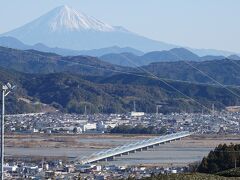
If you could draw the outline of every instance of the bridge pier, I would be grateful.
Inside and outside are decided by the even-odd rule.
[[[154,145],[150,145],[152,146],[148,146],[148,148],[154,148]]]
[[[116,158],[113,156],[111,157],[106,158],[106,161],[112,161]]]
[[[132,150],[134,151],[130,151],[129,153],[136,153],[136,150]]]
[[[141,152],[142,151],[141,147],[140,149],[136,149],[137,152]]]
[[[148,149],[148,147],[146,147],[142,148],[143,151],[147,151]]]
[[[124,155],[129,155],[129,152],[125,152],[125,153],[122,154]]]

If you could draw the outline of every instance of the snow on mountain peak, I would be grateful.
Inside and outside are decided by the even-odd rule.
[[[72,8],[65,5],[66,6],[62,6],[58,7],[51,11],[47,14],[49,22],[48,23],[50,30],[54,32],[56,31],[63,30],[78,31],[85,30],[102,31],[107,32],[116,30],[115,29],[115,28],[92,17],[90,17],[84,14],[79,12]]]

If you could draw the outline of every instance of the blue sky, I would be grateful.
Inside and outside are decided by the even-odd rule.
[[[112,25],[118,25],[123,26],[129,30],[153,39],[179,45],[197,48],[209,48],[226,50],[240,52],[240,0],[1,0],[0,5],[0,33],[2,33],[20,26],[36,18],[54,8],[61,5],[68,5],[78,10]]]

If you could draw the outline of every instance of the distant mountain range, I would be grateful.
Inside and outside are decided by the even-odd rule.
[[[172,88],[173,87],[185,94],[199,101],[205,106],[210,108],[214,102],[216,109],[222,109],[227,106],[238,104],[240,99],[232,93],[214,82],[182,61],[174,62],[159,62],[140,67],[145,70],[142,71],[137,68],[124,67],[104,62],[95,57],[77,56],[64,57],[53,53],[49,53],[32,50],[18,50],[4,47],[0,47],[0,81],[5,83],[9,81],[17,85],[17,89],[12,96],[9,97],[7,107],[8,112],[13,113],[33,112],[43,110],[39,103],[43,103],[60,110],[64,112],[77,113],[83,113],[86,104],[90,112],[102,112],[106,113],[127,112],[132,110],[132,104],[135,100],[137,104],[137,111],[154,112],[157,103],[162,102],[168,104],[161,108],[162,112],[180,112],[185,110],[197,112],[202,111],[202,107],[187,98]],[[217,80],[221,83],[227,85],[240,85],[240,61],[225,59],[199,62],[195,61],[188,61],[194,66]],[[230,90],[240,95],[239,89],[234,86],[229,86]],[[152,73],[167,82],[170,86],[155,77],[152,77]],[[178,52],[179,48],[173,51]]]
[[[68,56],[64,57],[53,53],[49,53],[32,50],[18,50],[4,47],[0,47],[0,66],[5,68],[27,73],[38,73],[43,74],[61,72],[68,72],[87,75],[103,75],[112,74],[113,72],[124,71],[130,71],[131,68],[127,68],[101,61],[97,58],[88,56]]]
[[[220,60],[228,58],[229,59],[236,60],[240,60],[240,57],[236,55],[232,55],[227,57],[223,56],[216,56],[210,55],[201,57],[184,48],[173,48],[175,49],[160,51],[156,51],[150,52],[140,56],[138,56],[132,53],[118,53],[106,54],[100,57],[101,60],[107,62],[118,65],[125,66],[133,67],[147,65],[151,63],[158,62],[166,62],[187,61],[203,61]]]
[[[52,48],[47,46],[41,43],[38,43],[34,45],[28,45],[13,37],[7,36],[3,36],[1,37],[0,38],[0,46],[6,47],[23,50],[27,50],[31,49],[44,52],[49,52],[58,54],[64,56],[70,56],[85,55],[97,57],[107,54],[114,53],[122,53],[127,52],[132,53],[136,55],[140,55],[144,54],[143,52],[133,48],[129,47],[125,47],[121,48],[117,46],[115,46],[104,48],[88,50],[83,50],[81,51],[68,49],[60,48],[56,48],[58,47]]]
[[[62,6],[56,8],[36,19],[18,28],[2,34],[0,36],[10,36],[18,39],[24,43],[32,46],[32,49],[52,52],[63,55],[78,55],[82,54],[95,56],[101,56],[108,53],[117,53],[130,52],[137,55],[142,55],[131,49],[120,49],[115,47],[130,47],[144,52],[169,50],[175,48],[179,48],[180,46],[154,40],[141,36],[122,27],[118,26],[112,26],[75,10],[67,6]],[[231,52],[211,49],[201,49],[185,48],[200,56],[213,55],[229,56],[236,53]],[[110,51],[108,47],[119,50],[118,52]],[[99,51],[94,51],[97,49],[102,49]],[[19,48],[22,45],[18,44]],[[95,49],[93,52],[90,50]]]
[[[147,65],[154,62],[163,62],[184,61],[182,60],[191,61],[220,60],[226,58],[225,56],[216,56],[210,55],[201,57],[193,53],[189,50],[184,48],[176,48],[169,50],[148,52],[150,53],[144,53],[136,49],[128,47],[122,48],[116,46],[112,47],[97,49],[82,51],[76,51],[67,49],[57,48],[51,48],[39,43],[32,46],[31,45],[27,45],[23,43],[17,39],[12,37],[0,37],[0,46],[8,47],[16,49],[25,50],[30,50],[30,49],[39,51],[44,52],[54,53],[65,56],[74,56],[81,55],[99,57],[103,61],[113,64],[124,66],[134,67],[138,66]],[[236,55],[232,55],[227,58],[235,60],[240,60],[240,57]]]
[[[6,68],[26,73],[41,74],[45,74],[63,72],[88,76],[93,76],[96,78],[100,76],[108,77],[120,73],[132,74],[133,73],[142,76],[150,76],[148,72],[152,73],[161,78],[198,83],[217,84],[200,72],[201,70],[221,83],[227,85],[240,85],[240,61],[227,59],[206,61],[196,61],[198,60],[197,56],[190,52],[190,54],[195,61],[189,61],[186,63],[185,61],[157,62],[151,63],[140,68],[134,67],[126,67],[104,62],[97,57],[83,56],[68,56],[66,57],[51,53],[47,53],[34,50],[18,50],[4,47],[0,47],[0,66]],[[171,51],[184,57],[185,56],[189,57],[188,50],[180,48],[171,50]],[[149,57],[155,57],[156,53],[151,53]]]

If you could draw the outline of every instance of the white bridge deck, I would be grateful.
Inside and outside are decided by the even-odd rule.
[[[79,159],[80,163],[82,164],[91,163],[104,160],[106,161],[108,160],[112,160],[116,157],[124,155],[128,155],[130,153],[134,153],[137,151],[141,151],[149,149],[147,148],[152,148],[155,146],[169,142],[177,140],[181,140],[180,139],[191,135],[191,133],[187,131],[183,131],[178,133],[170,134],[153,138],[140,141],[133,143],[120,146],[106,150],[105,150],[91,154],[90,156],[83,157]]]

